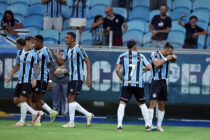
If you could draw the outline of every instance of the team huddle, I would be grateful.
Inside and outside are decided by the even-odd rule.
[[[53,122],[58,114],[58,112],[50,108],[42,99],[42,95],[47,93],[45,91],[52,89],[52,82],[54,70],[53,54],[58,65],[63,65],[67,60],[68,64],[68,68],[69,78],[67,91],[68,95],[69,113],[69,122],[61,126],[65,128],[71,128],[75,127],[74,119],[76,110],[80,112],[86,116],[87,120],[86,127],[90,126],[92,120],[95,115],[83,108],[76,100],[77,95],[79,95],[82,87],[83,81],[85,81],[87,86],[91,86],[90,74],[91,70],[91,64],[85,51],[82,47],[75,43],[76,35],[72,32],[68,32],[65,39],[67,47],[64,51],[64,54],[62,58],[58,57],[55,49],[51,51],[43,45],[43,38],[40,34],[34,37],[30,36],[25,39],[19,39],[17,42],[17,47],[18,49],[16,59],[16,64],[9,75],[4,82],[8,83],[14,74],[19,70],[19,79],[14,94],[14,102],[20,109],[21,118],[14,126],[25,126],[25,119],[28,110],[32,115],[32,123],[29,125],[40,126],[46,115],[42,110],[42,109],[46,110],[50,115],[50,122]],[[155,130],[164,131],[161,126],[164,117],[165,109],[165,102],[168,96],[166,80],[168,76],[168,72],[169,62],[175,62],[177,57],[173,53],[173,47],[168,43],[160,50],[151,53],[151,57],[149,61],[142,54],[137,51],[138,46],[135,41],[132,40],[127,42],[128,51],[127,51],[119,56],[116,65],[116,72],[121,81],[121,91],[120,102],[117,113],[118,123],[117,130],[122,130],[122,124],[125,107],[131,98],[133,93],[142,112],[143,117],[145,121],[145,126],[147,131]],[[148,109],[145,102],[143,75],[147,71],[151,71],[150,84],[150,104]],[[155,105],[158,104],[157,119],[158,119],[157,128],[152,125]],[[87,73],[85,74],[83,70],[83,65],[84,61],[86,64]]]

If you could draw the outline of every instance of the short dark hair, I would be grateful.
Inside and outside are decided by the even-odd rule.
[[[23,38],[19,38],[16,40],[16,44],[18,44],[22,46],[25,46],[25,39]]]
[[[190,20],[195,19],[196,19],[197,22],[198,20],[199,19],[195,16],[191,16],[190,19]]]
[[[95,23],[102,17],[103,19],[103,16],[101,15],[97,15],[96,17],[95,15],[94,22]]]
[[[25,38],[25,41],[29,41],[34,40],[34,37],[33,36],[29,36]]]
[[[160,8],[163,6],[167,7],[165,8],[168,9],[166,4],[164,3],[165,4],[161,4]]]
[[[67,34],[74,38],[74,42],[76,39],[76,34],[73,32],[67,32]]]
[[[38,40],[42,42],[42,44],[44,39],[42,35],[39,34],[35,36],[36,40]]]
[[[174,48],[168,41],[164,46],[163,48],[166,49],[174,49]]]
[[[65,51],[62,49],[58,51],[60,52],[58,53],[63,52]]]
[[[127,42],[127,48],[130,49],[132,48],[137,44],[135,40],[131,40]]]

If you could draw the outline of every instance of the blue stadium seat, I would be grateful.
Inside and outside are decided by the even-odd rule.
[[[33,27],[38,29],[36,30],[40,30],[42,28],[43,24],[43,17],[41,16],[35,15],[37,16],[32,16],[25,18],[23,22],[22,22],[25,28],[28,27]]]
[[[93,24],[94,20],[94,18],[90,18],[92,19],[88,19],[87,22],[85,29],[90,31],[91,29],[91,25]]]
[[[198,40],[198,44],[197,49],[204,49],[205,45],[206,37],[206,35],[199,35]]]
[[[60,44],[65,44],[65,38],[67,33],[70,32],[74,32],[76,35],[76,30],[65,30],[61,32],[60,33]]]
[[[208,0],[195,0],[193,3],[193,11],[195,11],[197,9],[206,9],[210,11],[210,1]]]
[[[150,23],[152,19],[155,15],[159,15],[160,14],[160,10],[152,10],[151,12],[150,10],[149,17],[149,21]]]
[[[145,7],[149,8],[150,6],[150,0],[133,0],[132,8],[139,7]]]
[[[59,32],[56,30],[42,30],[39,34],[43,36],[44,38],[44,44],[56,45],[58,43],[59,37]]]
[[[145,31],[146,33],[151,31],[149,29],[149,24],[151,23],[146,23],[145,27]]]
[[[190,0],[174,0],[173,3],[172,7],[174,11],[176,8],[185,8],[191,10],[192,8],[192,1]]]
[[[0,1],[0,14],[4,15],[6,8],[7,10],[8,4],[6,2]]]
[[[9,0],[9,2],[12,6],[12,4],[20,3],[24,3],[28,5],[29,5],[29,0]],[[34,0],[32,0],[32,1],[33,1]]]
[[[179,31],[185,33],[186,31],[186,29],[178,24],[178,21],[172,21],[172,26],[171,31]]]
[[[90,9],[89,13],[87,13],[87,18],[95,18],[95,16],[99,15],[103,15],[101,16],[105,17],[105,12],[104,8],[103,8],[94,7]]]
[[[4,15],[0,14],[0,21],[2,21],[3,16]]]
[[[119,14],[123,16],[126,21],[127,19],[127,10],[125,8],[121,8],[115,7],[117,8],[113,8],[113,12],[117,14]]]
[[[167,0],[166,2],[168,10],[169,11],[171,11],[172,7],[172,0]]]
[[[35,15],[39,15],[44,16],[46,11],[46,9],[45,5],[41,4],[35,4],[30,7],[28,7],[28,16]]]
[[[107,6],[111,6],[112,2],[112,0],[91,0],[90,3],[91,8],[92,7],[98,5],[104,5],[106,7]],[[104,10],[105,10],[105,9],[104,8]]]
[[[30,4],[32,5],[37,4],[42,4],[42,0],[30,0]]]
[[[210,25],[208,28],[208,32],[210,35]]]
[[[63,30],[67,30],[70,29],[70,21],[71,20],[68,19],[64,20],[63,25]]]
[[[210,51],[210,33],[207,38],[207,44],[206,42],[207,49],[209,49]]]
[[[84,31],[81,36],[81,44],[84,45],[92,45],[92,33],[89,31]]]
[[[14,14],[14,18],[20,21],[21,22],[23,22],[24,18],[24,16],[18,14]]]
[[[145,21],[146,23],[149,19],[149,8],[143,7],[136,7],[138,8],[134,8],[131,12],[130,10],[129,16],[129,20],[136,20],[136,19]]]
[[[170,16],[173,22],[173,20],[178,20],[180,20],[178,19],[182,16],[181,15],[185,14],[186,16],[185,18],[184,16],[183,20],[182,18],[183,22],[188,22],[187,16],[188,17],[189,17],[189,16],[191,12],[189,9],[183,8],[177,8],[174,10],[173,11],[170,15]]]
[[[128,31],[127,29],[128,32],[132,30],[136,30],[141,32],[144,33],[145,31],[146,22],[139,21],[137,20],[132,20],[134,21],[130,21],[127,23],[128,27]]]
[[[168,37],[167,41],[171,43],[174,47],[175,48],[182,48],[184,41],[185,37],[185,33],[178,31],[171,31],[168,36]]]
[[[146,32],[148,33],[144,34],[143,39],[143,47],[147,48],[151,46],[151,32]]]
[[[208,23],[202,21],[198,21],[197,24],[197,25],[205,30],[209,29],[208,28]]]
[[[194,16],[192,15],[197,16],[198,20],[198,21],[202,21],[208,23],[209,23],[209,21],[210,13],[208,12],[206,12],[206,10],[199,9],[201,10],[193,12],[190,16]]]
[[[23,3],[18,3],[11,5],[7,7],[7,10],[9,10],[13,11],[13,13],[21,15],[25,17],[27,16],[28,5]]]
[[[141,47],[142,42],[143,38],[143,33],[142,32],[135,30],[131,30],[133,31],[128,31],[123,34],[123,45],[126,46],[127,46],[127,42],[130,40],[135,40],[137,43],[139,48],[140,47]]]
[[[63,17],[66,18],[70,18],[72,14],[72,8],[70,8],[70,7],[66,5],[62,5],[62,7],[61,12]]]
[[[26,29],[30,30],[29,31],[29,35],[36,36],[38,33],[39,35],[40,30],[35,27],[27,27]]]

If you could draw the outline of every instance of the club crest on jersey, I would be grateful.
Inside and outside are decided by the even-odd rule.
[[[26,94],[26,91],[22,91],[22,94]]]
[[[116,19],[115,22],[118,23],[119,21],[119,19]]]
[[[157,94],[156,96],[156,93],[153,93],[152,97],[155,98],[156,98]]]

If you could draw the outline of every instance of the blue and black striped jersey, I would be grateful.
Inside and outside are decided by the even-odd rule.
[[[74,80],[84,80],[84,74],[83,65],[84,59],[88,57],[84,49],[77,44],[73,49],[69,48],[69,47],[64,50],[64,54],[62,58],[66,60],[68,59],[69,76],[69,81]]]
[[[46,82],[47,83],[48,81],[50,68],[49,65],[49,63],[53,62],[52,54],[51,51],[46,47],[41,48],[43,49],[37,50],[38,59],[39,63],[39,72],[37,80],[42,80]]]
[[[143,88],[144,87],[143,80],[143,67],[148,65],[149,63],[145,57],[145,56],[135,51],[128,51],[122,54],[118,57],[117,64],[120,64],[122,69],[123,83],[122,85],[125,86],[130,86],[139,87]]]
[[[168,78],[168,74],[169,70],[168,72],[169,61],[165,62],[162,66],[158,67],[154,67],[156,66],[152,63],[153,59],[155,59],[155,58],[159,60],[161,60],[165,58],[159,51],[154,51],[156,52],[152,52],[151,55],[150,59],[149,61],[152,67],[152,69],[150,71],[151,73],[149,82],[151,83],[152,80],[159,80],[166,79]]]
[[[20,65],[19,71],[20,71],[18,83],[31,83],[32,79],[33,81],[34,75],[34,65],[37,64],[38,64],[37,59],[37,54],[33,51],[35,50],[27,51],[24,49],[21,50],[18,50],[16,59],[16,63],[19,63]]]

